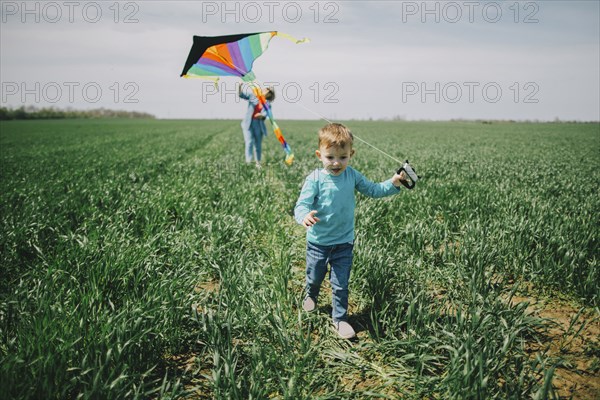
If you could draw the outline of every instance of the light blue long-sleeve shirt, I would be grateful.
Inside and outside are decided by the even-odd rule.
[[[316,169],[306,178],[294,211],[296,220],[300,225],[305,217],[311,210],[317,210],[316,217],[321,220],[307,230],[307,240],[312,243],[323,245],[331,245],[354,242],[354,220],[355,202],[354,189],[369,197],[378,198],[400,193],[400,189],[392,184],[391,179],[379,183],[375,183],[367,179],[359,172],[348,166],[340,176],[333,176],[327,173],[322,169]]]

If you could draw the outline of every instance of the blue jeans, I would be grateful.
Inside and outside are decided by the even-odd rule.
[[[319,295],[321,283],[324,279],[327,272],[327,265],[330,264],[330,281],[332,289],[332,318],[334,322],[346,321],[348,317],[347,313],[348,305],[348,292],[349,280],[353,255],[353,243],[345,243],[337,245],[325,246],[307,242],[306,265],[306,290],[307,296],[312,298],[316,303]]]
[[[256,161],[261,161],[262,149],[262,140],[265,133],[264,122],[262,121],[252,120],[250,127],[247,129],[242,127],[244,137],[245,145],[245,156],[246,162],[251,162],[254,155]]]

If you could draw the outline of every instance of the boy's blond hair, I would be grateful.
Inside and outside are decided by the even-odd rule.
[[[344,147],[347,145],[353,146],[353,136],[351,132],[347,127],[342,124],[336,123],[330,123],[319,130],[319,141],[318,145],[319,147],[323,146],[327,148],[334,146],[340,147]]]

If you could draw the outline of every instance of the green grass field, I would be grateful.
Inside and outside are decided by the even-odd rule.
[[[262,169],[244,165],[240,121],[60,120],[1,122],[0,143],[0,398],[92,398],[345,399],[394,398],[425,399],[555,398],[568,395],[559,385],[560,375],[584,368],[584,379],[574,396],[599,395],[600,341],[585,335],[598,327],[600,296],[599,248],[600,204],[600,129],[598,124],[348,122],[354,133],[399,158],[408,158],[423,178],[415,190],[379,201],[357,196],[355,255],[350,288],[350,318],[360,337],[354,343],[339,339],[330,327],[327,288],[318,314],[304,315],[301,310],[304,269],[304,231],[290,216],[305,176],[319,165],[314,153],[319,122],[279,121],[297,159],[291,168],[283,164],[284,153],[271,133],[265,144],[266,162]],[[399,165],[357,141],[352,165],[374,181],[388,179]],[[517,299],[543,299],[548,309],[566,303],[578,313],[567,318],[567,326],[558,337],[552,332],[556,324]],[[585,368],[577,365],[577,354],[586,360]]]

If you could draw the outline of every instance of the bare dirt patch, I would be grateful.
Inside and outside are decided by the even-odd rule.
[[[557,299],[542,299],[531,296],[512,296],[511,304],[528,303],[527,310],[531,314],[547,321],[547,329],[542,334],[540,342],[528,343],[527,350],[532,354],[543,352],[557,363],[553,381],[553,385],[560,399],[577,399],[586,400],[600,399],[600,314],[597,309],[585,308],[579,308],[568,301]]]

